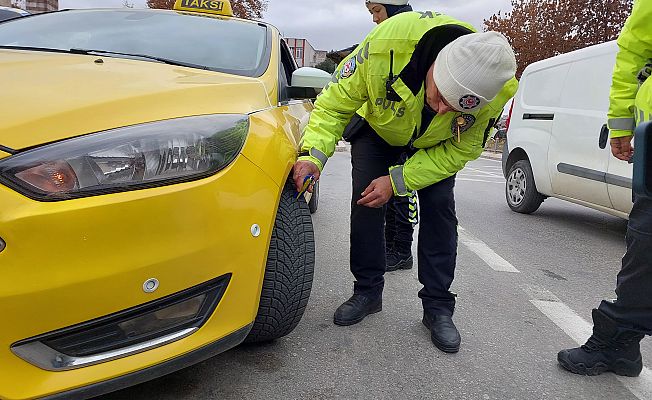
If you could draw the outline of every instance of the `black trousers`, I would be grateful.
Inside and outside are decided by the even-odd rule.
[[[617,285],[616,292],[618,298],[614,301],[603,301],[598,308],[618,322],[622,327],[639,331],[648,335],[652,335],[652,199],[639,197],[635,201],[629,220],[626,239],[627,250],[622,260],[622,268],[617,278]]]
[[[416,208],[413,212],[410,208],[415,206],[416,196],[394,196],[387,204],[385,211],[385,237],[386,253],[395,252],[401,255],[411,254],[411,250],[414,230],[414,226],[418,217]],[[350,122],[345,129],[343,139],[352,143],[357,135],[368,129],[369,125],[363,118],[357,114],[352,117]],[[402,152],[398,157],[391,165],[403,164],[408,158],[407,152]]]
[[[385,207],[376,209],[357,205],[362,193],[374,179],[388,174],[389,167],[396,164],[405,148],[390,146],[372,130],[366,123],[356,134],[352,141],[352,181],[353,190],[351,206],[350,261],[351,271],[355,277],[354,292],[372,297],[381,296],[384,284],[385,261],[385,244],[384,229]],[[418,191],[418,197],[421,214],[418,251],[419,280],[424,287],[419,293],[425,311],[435,315],[453,315],[455,298],[449,289],[454,277],[457,248],[457,220],[455,212],[454,192],[455,176]]]

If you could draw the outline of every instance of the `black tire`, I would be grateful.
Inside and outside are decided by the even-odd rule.
[[[308,203],[310,213],[313,214],[318,210],[319,198],[319,182],[316,182],[313,187],[313,190],[312,195],[309,202]]]
[[[536,186],[531,166],[528,160],[520,160],[512,165],[507,176],[505,190],[507,203],[512,210],[519,213],[530,214],[534,212],[538,209],[545,199],[543,195],[538,192]]]
[[[249,343],[270,341],[289,334],[298,325],[306,308],[312,287],[315,258],[315,250],[313,226],[308,206],[303,199],[297,200],[292,181],[288,181],[282,193],[271,238],[258,313],[251,331],[245,341]]]
[[[503,145],[501,161],[502,161],[502,169],[504,177],[506,178],[508,177],[508,173],[507,168],[509,156],[508,139],[506,138]]]

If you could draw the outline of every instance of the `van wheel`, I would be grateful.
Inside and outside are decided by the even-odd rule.
[[[305,201],[297,201],[293,183],[289,180],[285,186],[281,196],[269,248],[264,279],[258,312],[253,326],[245,342],[268,342],[286,335],[293,331],[301,319],[307,305],[312,286],[315,256],[314,232],[309,208]]]
[[[313,214],[317,211],[318,207],[319,199],[319,182],[317,181],[314,185],[312,195],[308,203],[309,209],[311,214]]]
[[[519,160],[510,169],[507,177],[506,186],[506,197],[509,207],[516,212],[526,214],[530,214],[536,211],[545,199],[545,197],[537,191],[531,166],[528,160]]]

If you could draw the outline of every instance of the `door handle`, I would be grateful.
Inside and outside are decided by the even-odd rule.
[[[609,129],[607,125],[608,124],[604,124],[601,129],[599,140],[599,145],[600,149],[604,149],[606,148],[609,137]]]

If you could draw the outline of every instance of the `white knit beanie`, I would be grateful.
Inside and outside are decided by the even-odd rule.
[[[476,111],[494,99],[507,81],[514,77],[517,68],[515,56],[512,48],[505,37],[497,32],[490,32],[468,34],[458,38],[443,48],[437,56],[433,73],[435,83],[440,93],[449,104],[459,111]]]
[[[374,3],[380,4],[395,5],[407,5],[409,1],[410,0],[365,0],[365,4]]]

